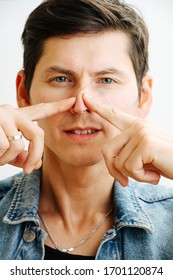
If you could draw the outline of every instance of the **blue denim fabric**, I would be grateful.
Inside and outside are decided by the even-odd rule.
[[[115,213],[114,226],[105,235],[99,247],[96,255],[96,259],[101,260],[144,260],[151,259],[156,260],[160,259],[167,260],[165,259],[173,260],[173,189],[166,187],[141,184],[130,180],[129,186],[125,188],[115,181],[114,191]],[[37,210],[38,206],[40,184],[41,170],[38,170],[29,175],[21,173],[6,179],[0,182],[0,260],[35,260],[44,259],[44,241],[46,237],[46,233],[40,228]]]

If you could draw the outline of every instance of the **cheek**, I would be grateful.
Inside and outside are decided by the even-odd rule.
[[[44,103],[55,102],[59,101],[63,98],[58,97],[58,95],[56,96],[52,94],[51,95],[48,91],[45,95],[45,92],[41,91],[43,92],[36,91],[37,93],[35,94],[33,90],[30,95],[30,99],[32,104]]]
[[[41,83],[36,83],[35,80],[34,80],[31,86],[30,93],[30,100],[32,104],[44,103],[55,102],[62,100],[62,99],[70,97],[67,93],[65,94],[64,92],[58,91],[56,90],[58,89],[52,88],[50,90],[50,86],[44,85]]]
[[[45,134],[50,135],[51,138],[52,136],[52,134],[56,134],[57,132],[57,125],[59,121],[57,115],[50,117],[43,120],[41,120],[37,122],[40,127],[45,131]]]
[[[138,95],[136,94],[129,94],[129,98],[127,95],[127,93],[125,94],[119,94],[119,95],[115,93],[109,96],[100,96],[99,98],[100,102],[102,102],[106,105],[107,105],[116,109],[127,113],[130,114],[134,115],[138,106],[139,102]]]
[[[48,119],[43,121],[39,121],[38,124],[43,130],[45,134],[44,138],[44,142],[45,146],[50,148],[51,149],[55,149],[53,148],[57,147],[57,143],[58,143],[61,137],[60,138],[59,130],[57,128],[57,123],[51,118]]]

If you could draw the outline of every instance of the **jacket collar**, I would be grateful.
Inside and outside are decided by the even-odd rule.
[[[153,225],[141,202],[137,189],[135,186],[136,182],[131,181],[127,187],[122,187],[116,180],[115,185],[114,197],[115,203],[115,222],[117,230],[118,230],[123,227],[134,227],[143,228],[147,230],[151,233],[153,233],[154,229],[153,230]]]
[[[38,208],[39,196],[40,186],[41,174],[41,170],[37,170],[29,174],[20,173],[16,178],[12,187],[10,191],[11,192],[13,193],[13,198],[10,207],[7,212],[3,219],[3,222],[11,224],[18,224],[25,221],[33,221],[38,224],[39,223],[38,216]]]
[[[12,188],[11,188],[10,192],[14,193],[11,205],[3,219],[3,222],[11,224],[18,224],[25,221],[32,221],[38,224],[39,223],[38,214],[38,208],[40,187],[41,173],[41,169],[34,171],[29,175],[21,173],[17,176]],[[115,180],[114,194],[115,208],[115,222],[117,229],[124,227],[134,227],[143,228],[149,230],[152,234],[153,230],[153,226],[151,221],[145,210],[141,204],[137,190],[132,180],[127,187],[123,187]]]

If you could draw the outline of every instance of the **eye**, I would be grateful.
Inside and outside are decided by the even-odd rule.
[[[106,84],[111,84],[115,82],[112,78],[104,77],[106,78],[102,78],[101,81],[101,83]]]
[[[63,76],[58,76],[60,77],[56,77],[51,80],[59,83],[64,83],[70,81],[67,77]]]

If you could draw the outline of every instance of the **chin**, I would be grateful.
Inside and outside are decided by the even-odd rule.
[[[84,153],[80,155],[78,154],[79,155],[74,155],[69,158],[68,156],[68,160],[67,158],[66,163],[77,167],[86,167],[93,166],[97,164],[102,161],[103,161],[103,157],[100,153],[100,155],[89,155],[91,156],[84,154],[86,153]]]
[[[65,147],[59,146],[58,149],[51,149],[51,147],[46,146],[45,152],[47,153],[49,158],[56,162],[60,164],[62,163],[71,166],[78,167],[76,168],[83,167],[92,166],[97,164],[102,161],[104,162],[102,152],[101,154],[101,149],[95,147],[95,149],[94,149],[90,147],[86,149],[80,148],[74,148],[66,146]]]

